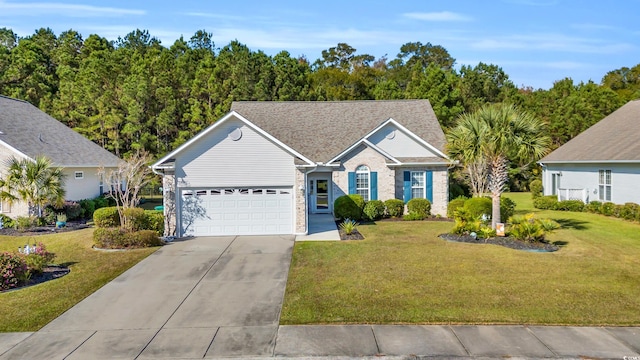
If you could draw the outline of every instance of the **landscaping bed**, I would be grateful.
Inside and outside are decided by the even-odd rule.
[[[78,230],[85,229],[89,227],[85,222],[67,222],[66,227],[58,228],[53,225],[38,227],[29,228],[29,229],[20,230],[13,228],[4,228],[0,229],[0,235],[5,236],[29,236],[48,235],[53,233],[57,233],[73,231]]]
[[[540,252],[553,252],[559,250],[559,247],[551,243],[531,242],[522,241],[511,237],[493,237],[485,239],[469,236],[471,235],[461,235],[446,233],[441,235],[439,237],[448,241],[478,244],[493,244],[517,250]]]

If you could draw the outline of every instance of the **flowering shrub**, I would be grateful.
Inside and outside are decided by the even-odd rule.
[[[27,281],[30,275],[28,269],[25,259],[19,255],[6,252],[0,254],[0,290],[6,290],[17,287],[22,283]]]
[[[38,243],[36,246],[31,248],[31,252],[27,255],[25,255],[25,261],[30,272],[31,273],[41,273],[45,266],[51,263],[55,259],[55,254],[47,251],[43,243]]]

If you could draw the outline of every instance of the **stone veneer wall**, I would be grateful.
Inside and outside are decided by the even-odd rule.
[[[307,230],[307,223],[306,194],[307,190],[305,182],[305,173],[297,168],[295,174],[294,196],[295,208],[295,227],[294,232],[297,234],[305,234]]]
[[[176,217],[176,211],[177,211],[175,202],[176,196],[175,190],[176,192],[175,175],[163,175],[163,195],[164,217],[165,217],[164,224],[164,236],[176,236],[176,224],[177,226]]]
[[[397,168],[395,176],[396,181],[395,184],[395,197],[399,199],[403,199],[404,177],[404,171],[432,171],[433,177],[433,202],[431,208],[431,213],[434,215],[446,216],[448,203],[448,169],[445,167],[427,167]]]

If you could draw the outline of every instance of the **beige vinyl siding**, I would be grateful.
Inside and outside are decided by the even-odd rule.
[[[72,167],[68,168],[64,168],[62,172],[66,175],[65,181],[66,199],[74,201],[85,199],[95,198],[100,195],[100,180],[97,174],[98,168],[96,167],[85,167],[79,168]],[[78,180],[75,176],[76,172],[83,172],[83,178]],[[108,193],[109,189],[105,184],[104,191]],[[106,172],[113,170],[113,168],[107,168]]]
[[[394,157],[439,157],[421,144],[417,142],[402,131],[398,129],[392,124],[388,124],[369,137],[368,140]]]
[[[176,170],[177,186],[182,187],[229,187],[252,186],[293,186],[295,179],[295,173],[294,158],[277,145],[238,120],[230,119],[223,125],[196,141],[183,151],[176,159]],[[241,130],[242,134],[239,140],[235,141],[228,135],[237,128]]]

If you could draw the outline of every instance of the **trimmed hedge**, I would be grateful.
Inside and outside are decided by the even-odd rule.
[[[468,212],[470,216],[475,217],[480,217],[484,214],[491,217],[492,211],[492,200],[486,197],[472,197],[474,198],[467,199],[464,204],[464,209]]]
[[[93,236],[95,246],[101,248],[121,248],[144,247],[163,246],[163,242],[159,237],[156,231],[150,230],[143,230],[132,232],[127,232],[119,228],[95,228]]]
[[[506,222],[510,217],[514,215],[515,211],[516,203],[511,199],[507,197],[503,196],[501,196],[500,201],[500,206],[501,222]]]
[[[146,230],[151,230],[156,231],[158,235],[164,235],[164,216],[163,211],[151,210],[145,210],[144,215],[145,213],[144,223],[142,228]]]
[[[583,211],[585,205],[582,201],[578,200],[565,200],[557,202],[556,203],[554,207],[554,210],[564,211],[568,211],[581,212]]]
[[[414,217],[420,217],[423,219],[430,215],[431,205],[430,201],[427,199],[419,198],[415,198],[408,201],[407,207],[409,214],[415,214]]]
[[[94,223],[96,227],[101,228],[120,227],[120,220],[117,207],[104,207],[99,209],[95,210],[93,217]]]
[[[363,211],[367,218],[371,220],[379,220],[384,216],[385,212],[385,206],[383,201],[379,200],[371,200],[365,204]]]
[[[387,215],[391,217],[401,217],[404,213],[404,204],[403,200],[397,199],[389,199],[384,202],[384,203],[386,210]]]
[[[456,211],[463,207],[467,199],[467,198],[463,196],[455,198],[448,203],[447,212],[447,217],[452,218],[454,217]]]
[[[554,210],[556,205],[558,201],[557,196],[553,195],[550,195],[546,196],[542,196],[538,197],[533,200],[533,206],[538,209],[547,210]]]
[[[334,202],[334,214],[339,220],[349,219],[358,221],[362,219],[363,212],[361,207],[354,200],[353,195],[344,195],[337,198]],[[362,197],[358,195],[355,195],[361,198],[362,200]],[[364,206],[364,199],[363,202],[363,208]]]
[[[530,191],[533,199],[542,196],[543,192],[543,185],[541,180],[537,179],[530,181],[529,188]]]

